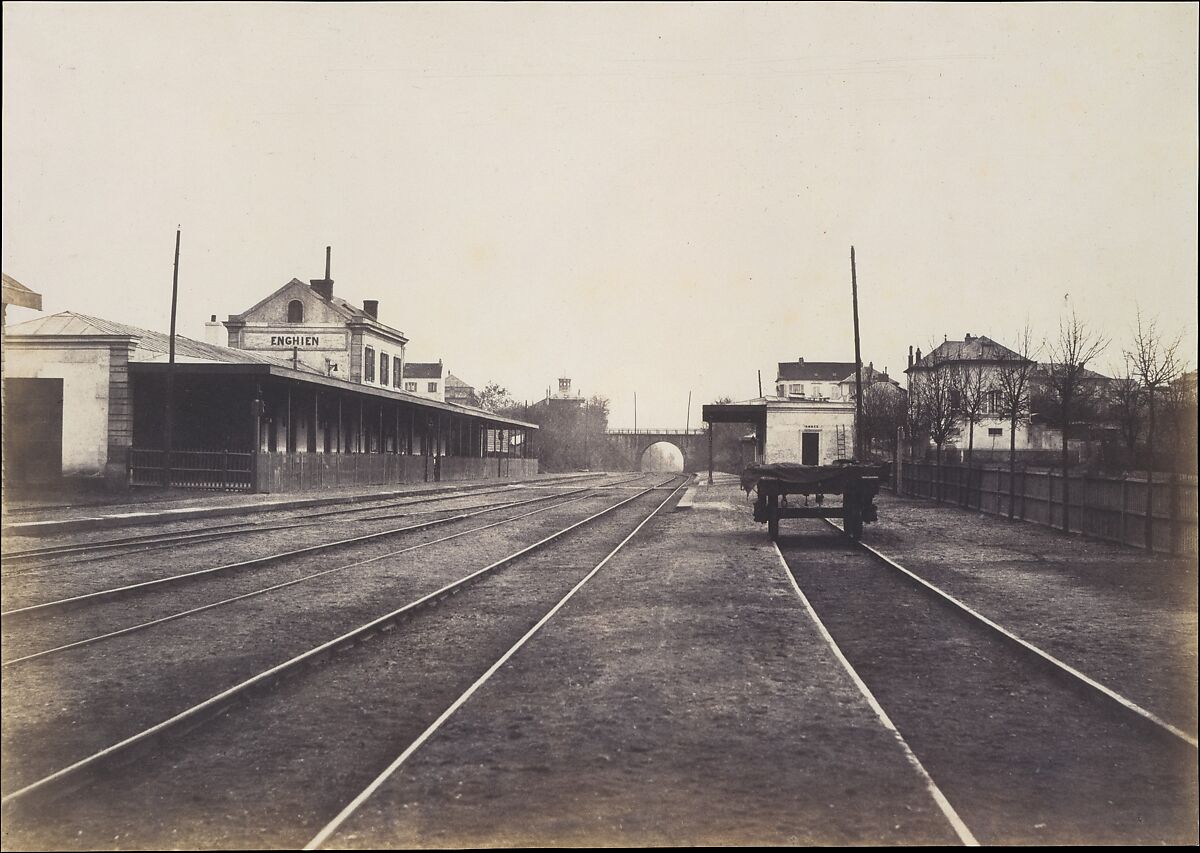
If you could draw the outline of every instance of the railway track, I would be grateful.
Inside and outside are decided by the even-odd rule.
[[[140,845],[138,826],[148,819],[165,826],[195,807],[192,796],[232,796],[245,803],[247,789],[262,791],[264,764],[283,774],[264,790],[320,801],[318,808],[297,818],[292,802],[267,804],[291,814],[286,836],[268,843],[297,846],[358,794],[397,755],[390,747],[403,742],[409,755],[485,682],[683,487],[675,477],[670,492],[651,487],[631,493],[483,566],[220,691],[174,715],[6,794],[2,801],[11,842],[39,844],[72,837],[75,817],[89,828],[99,822],[133,828],[131,837],[118,831],[122,844]],[[319,774],[307,784],[282,768],[297,766],[297,754],[320,744],[323,753],[334,741],[372,760],[363,763],[336,752],[324,755],[337,769],[311,761],[303,771]],[[326,734],[292,740],[292,749],[272,747],[272,738],[289,736],[284,718],[299,715],[306,721],[295,725],[322,725]],[[246,775],[233,789],[198,771],[192,760]],[[45,809],[54,796],[86,785],[98,775],[121,784],[98,785]],[[344,728],[347,709],[371,708],[366,724]],[[126,764],[170,742],[172,758]],[[148,811],[114,798],[150,797],[160,804]],[[253,773],[237,755],[246,748],[255,753]],[[199,807],[229,831],[225,813]],[[435,607],[470,590],[455,608]],[[155,830],[140,825],[143,839],[156,839]],[[360,653],[340,654],[373,639]],[[163,780],[179,797],[164,796]],[[396,682],[378,677],[381,666]],[[406,631],[392,630],[411,619]],[[220,724],[196,728],[219,717]],[[205,834],[205,843],[221,842]]]
[[[785,536],[778,544],[780,555],[796,589],[867,696],[930,777],[930,785],[944,798],[948,819],[961,819],[960,840],[988,843],[1071,843],[1083,839],[1101,843],[1196,843],[1196,738],[1008,630],[870,546],[846,539],[837,525],[827,522],[831,536]]]
[[[185,544],[194,544],[229,538],[236,535],[257,534],[324,525],[331,519],[399,508],[466,499],[480,495],[516,492],[546,487],[541,484],[530,486],[511,484],[505,486],[377,502],[355,502],[354,506],[323,510],[300,508],[289,510],[267,510],[262,514],[273,517],[283,512],[284,519],[266,519],[218,524],[190,522],[182,529],[65,543],[25,549],[11,549],[5,553],[6,576],[16,573],[11,567],[54,559],[53,568],[61,567],[63,557],[81,558],[71,562],[79,562]],[[421,513],[389,513],[391,518]],[[596,482],[595,486],[610,485]]]
[[[453,514],[445,517],[358,535],[336,539],[214,566],[210,566],[178,573],[42,601],[11,606],[0,613],[0,617],[8,619],[70,608],[104,599],[114,599],[144,592],[150,589],[191,581],[216,574],[259,567],[284,560],[362,544],[391,536],[423,530],[491,512],[581,494],[594,490],[593,485],[567,491],[539,495],[533,498],[483,505],[468,512],[450,510]]]

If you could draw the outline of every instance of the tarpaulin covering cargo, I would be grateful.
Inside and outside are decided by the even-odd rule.
[[[889,465],[867,465],[848,463],[823,466],[815,466],[796,463],[783,463],[761,464],[756,463],[746,467],[741,474],[741,486],[748,493],[756,488],[759,481],[766,480],[774,481],[780,484],[783,493],[808,493],[843,494],[847,485],[865,477],[887,477]]]

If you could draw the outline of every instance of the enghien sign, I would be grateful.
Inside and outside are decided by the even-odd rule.
[[[270,335],[270,342],[271,346],[300,347],[320,347],[320,337],[315,335]]]

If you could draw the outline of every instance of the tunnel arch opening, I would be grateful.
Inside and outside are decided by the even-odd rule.
[[[675,473],[682,472],[684,468],[684,456],[679,447],[669,441],[660,441],[652,444],[642,452],[638,469],[643,472],[658,472]]]

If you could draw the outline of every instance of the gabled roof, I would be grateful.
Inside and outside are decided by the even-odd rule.
[[[403,374],[403,378],[408,379],[438,379],[442,377],[443,369],[442,362],[433,363],[408,362],[404,364]]]
[[[457,377],[451,373],[446,373],[445,386],[447,390],[454,388],[463,388],[473,390],[473,386]]]
[[[43,337],[127,337],[136,340],[136,348],[130,359],[135,362],[165,362],[169,358],[170,338],[168,334],[68,311],[27,321],[8,328],[5,332],[10,339],[20,336]],[[176,361],[182,363],[210,362],[225,363],[255,363],[292,368],[292,360],[256,351],[242,350],[201,342],[176,334],[175,343]],[[295,368],[302,372],[321,373],[300,363]]]

